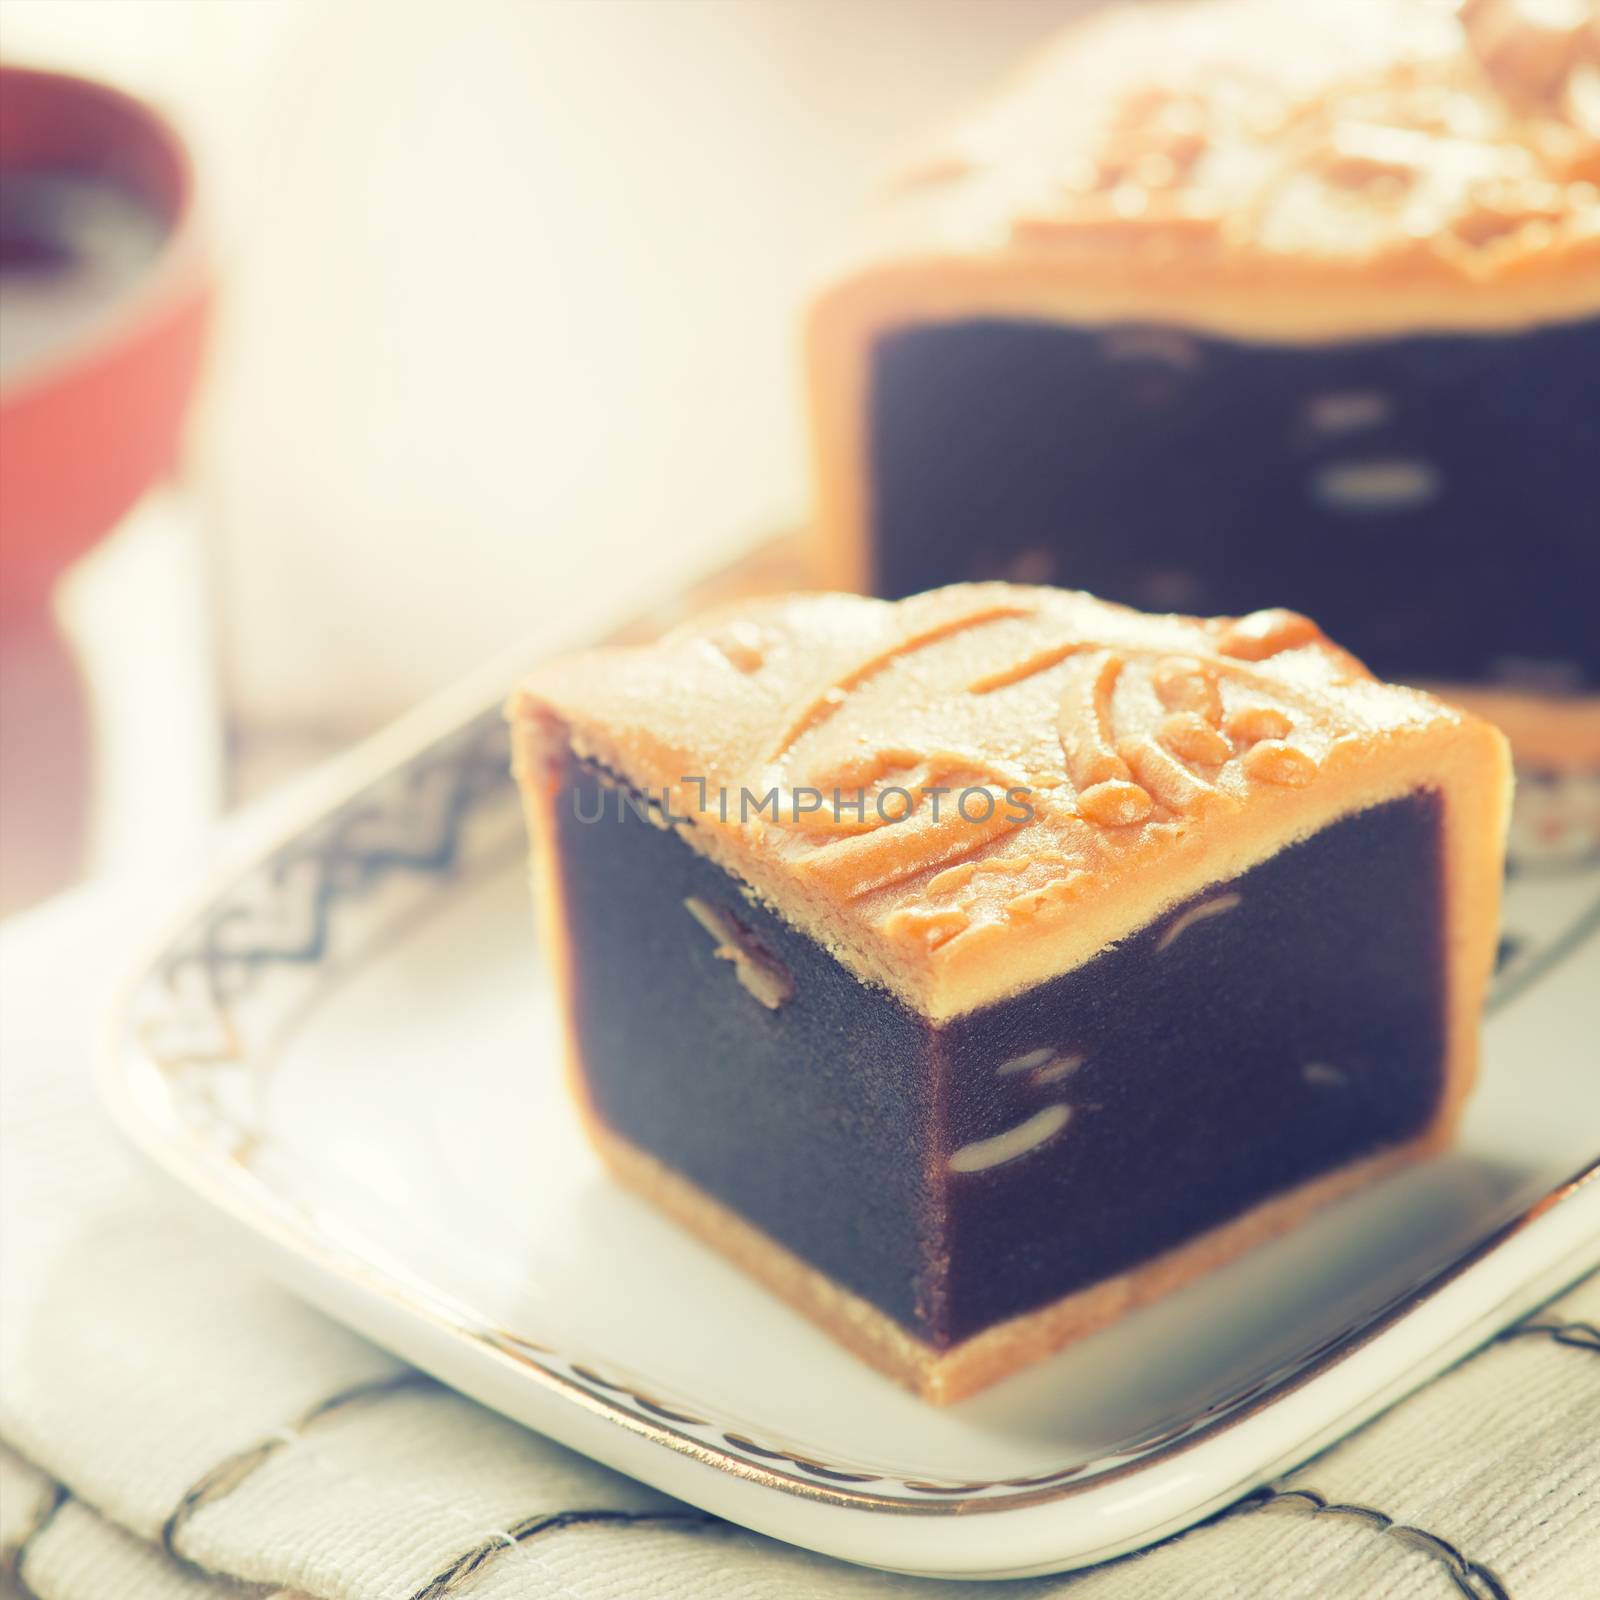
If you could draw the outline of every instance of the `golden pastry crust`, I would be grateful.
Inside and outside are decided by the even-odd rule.
[[[1146,615],[1073,592],[1002,584],[958,585],[895,603],[848,595],[779,596],[717,611],[640,650],[596,650],[544,666],[512,702],[516,757],[536,828],[550,798],[549,765],[569,745],[667,806],[685,839],[868,982],[884,986],[934,1022],[961,1015],[1068,971],[1211,884],[1228,880],[1343,816],[1423,788],[1443,796],[1451,1055],[1469,1061],[1494,946],[1510,772],[1504,739],[1486,724],[1421,692],[1381,684],[1302,616],[1274,610],[1235,620]]]
[[[1488,685],[1439,684],[1424,685],[1441,697],[1489,721],[1508,736],[1519,767],[1529,772],[1581,773],[1600,772],[1600,695],[1570,696],[1542,695]]]
[[[1593,0],[1535,7],[1516,0],[1364,0],[1188,0],[1184,3],[1108,5],[1069,27],[1008,91],[903,168],[882,199],[865,271],[889,270],[897,296],[980,300],[989,311],[1027,309],[1086,322],[1132,317],[1264,337],[1339,337],[1391,328],[1509,326],[1600,312],[1600,6]]]
[[[1257,1245],[1293,1227],[1321,1207],[1369,1185],[1403,1165],[1449,1145],[1455,1112],[1442,1112],[1427,1133],[1410,1142],[1320,1176],[1270,1199],[1157,1257],[978,1334],[942,1352],[922,1342],[875,1307],[815,1269],[707,1193],[598,1121],[585,1105],[586,1129],[599,1154],[617,1179],[719,1252],[872,1366],[934,1404],[954,1403],[1056,1352],[1070,1342],[1102,1328],[1133,1309],[1179,1289]]]

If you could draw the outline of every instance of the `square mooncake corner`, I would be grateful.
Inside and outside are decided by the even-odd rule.
[[[957,586],[895,602],[845,595],[796,595],[722,609],[646,647],[586,652],[543,667],[511,702],[515,763],[536,845],[538,895],[564,996],[574,1086],[588,1132],[613,1172],[884,1371],[936,1402],[961,1398],[1285,1228],[1317,1205],[1448,1141],[1475,1074],[1479,1017],[1495,946],[1510,768],[1502,736],[1422,692],[1382,685],[1301,615],[1273,610],[1231,620],[1146,615],[1071,592],[996,583]]]

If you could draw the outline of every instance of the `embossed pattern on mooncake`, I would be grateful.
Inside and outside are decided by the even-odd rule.
[[[1481,278],[1515,273],[1535,255],[1591,257],[1600,239],[1600,14],[1587,0],[1539,8],[1512,0],[1465,0],[1458,6],[1396,0],[1351,9],[1332,0],[1207,0],[1165,8],[1119,5],[1069,29],[1008,95],[955,130],[904,175],[909,191],[926,190],[933,171],[956,193],[972,236],[1006,236],[1014,248],[1085,257],[1124,255],[1163,262],[1276,260],[1293,272],[1316,260]]]
[[[1142,614],[1077,593],[996,583],[960,585],[893,603],[852,596],[797,596],[766,600],[679,630],[646,651],[582,655],[538,674],[530,697],[573,724],[577,749],[656,797],[700,838],[697,846],[743,873],[760,893],[828,923],[828,942],[913,974],[1003,958],[999,947],[1106,919],[1154,915],[1181,891],[1203,888],[1210,856],[1235,864],[1355,807],[1397,753],[1426,740],[1464,738],[1465,719],[1428,695],[1381,684],[1305,617],[1279,609],[1215,620]],[[727,652],[731,632],[762,639],[759,658]]]

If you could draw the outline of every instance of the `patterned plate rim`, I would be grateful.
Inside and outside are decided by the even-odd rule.
[[[561,1353],[432,1295],[408,1287],[354,1252],[319,1235],[315,1222],[238,1161],[226,1163],[198,1142],[176,1112],[156,1115],[134,1084],[134,1070],[162,1070],[131,1024],[135,1002],[195,926],[240,882],[286,856],[314,827],[346,813],[382,781],[490,737],[500,726],[499,700],[529,662],[522,652],[492,664],[303,780],[221,859],[133,962],[103,1021],[96,1058],[100,1095],[127,1136],[152,1160],[218,1208],[322,1273],[405,1309],[409,1315],[624,1430],[706,1465],[781,1492],[854,1510],[913,1515],[966,1515],[1016,1510],[1066,1499],[1142,1471],[1229,1431],[1338,1366],[1600,1177],[1599,1157],[1443,1264],[1420,1283],[1276,1370],[1171,1427],[1088,1461],[1021,1478],[962,1481],[895,1477],[828,1462],[735,1432],[599,1373],[590,1361]],[[1600,928],[1599,903],[1570,932],[1585,938]]]

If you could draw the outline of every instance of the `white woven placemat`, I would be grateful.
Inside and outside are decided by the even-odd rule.
[[[336,1600],[740,1600],[1024,1600],[1070,1595],[1073,1600],[1582,1600],[1600,1593],[1600,1276],[1590,1280],[1263,1495],[1155,1550],[1076,1575],[993,1586],[892,1578],[816,1557],[715,1520],[555,1446],[429,1381],[305,1307],[240,1261],[229,1239],[181,1218],[120,1145],[93,1099],[88,1070],[99,999],[148,911],[137,894],[92,891],[0,929],[0,1538],[7,1585],[45,1600],[210,1600],[220,1596],[307,1595]]]

